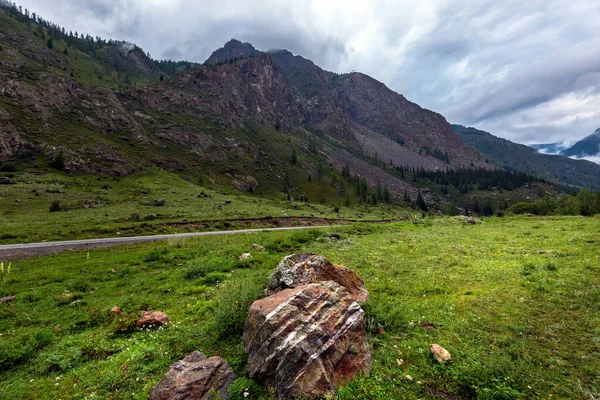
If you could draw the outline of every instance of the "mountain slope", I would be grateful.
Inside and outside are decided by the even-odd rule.
[[[479,151],[487,157],[489,162],[494,162],[503,167],[536,175],[551,181],[567,184],[579,187],[586,187],[596,189],[600,189],[600,165],[584,160],[574,160],[564,156],[543,154],[530,147],[512,142],[492,135],[490,133],[473,128],[459,125],[453,125],[454,130],[459,134],[463,141]]]
[[[581,158],[587,156],[600,156],[600,127],[592,134],[575,143],[574,145],[560,152],[564,156]]]

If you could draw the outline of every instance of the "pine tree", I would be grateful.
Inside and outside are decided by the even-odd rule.
[[[53,49],[54,45],[53,40],[53,38],[49,38],[47,42],[47,46],[49,49]]]

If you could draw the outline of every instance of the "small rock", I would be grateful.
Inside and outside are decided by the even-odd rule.
[[[229,400],[228,389],[229,385],[237,378],[226,361],[219,357],[212,357],[208,358],[202,353],[196,351],[182,359],[176,362],[172,365],[167,373],[151,391],[149,396],[149,400],[177,400],[192,399],[205,400],[217,398],[224,400]]]
[[[9,185],[15,184],[16,182],[12,179],[8,177],[0,177],[0,184]]]
[[[116,306],[110,309],[111,314],[112,313],[115,314],[120,314],[122,311],[121,307]]]
[[[239,260],[242,261],[248,260],[252,259],[252,255],[249,253],[244,253],[239,256]]]
[[[420,326],[429,331],[437,330],[436,329],[436,325],[433,323],[425,320],[420,322]]]
[[[147,327],[151,325],[155,327],[160,326],[169,322],[168,316],[162,312],[156,312],[144,311],[141,318],[136,322],[136,327]]]
[[[262,246],[257,244],[253,244],[252,247],[254,249],[260,251],[266,249]]]
[[[10,295],[8,296],[7,296],[0,298],[0,303],[6,303],[10,302],[15,299],[15,297],[14,295]]]
[[[430,347],[430,351],[433,356],[438,362],[443,363],[451,359],[451,355],[446,349],[441,346],[437,344],[432,344]]]
[[[111,268],[110,271],[111,273],[115,273],[116,272],[115,268]]]
[[[468,217],[465,222],[469,224],[476,224],[476,222],[474,218],[472,217]]]
[[[340,240],[341,238],[342,237],[338,234],[333,233],[328,236],[329,240]]]

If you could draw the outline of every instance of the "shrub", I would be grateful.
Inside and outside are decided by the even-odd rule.
[[[251,304],[263,295],[263,287],[255,280],[251,281],[237,282],[231,282],[224,285],[214,298],[212,311],[213,319],[211,326],[211,332],[219,339],[223,339],[234,336],[240,336],[243,332],[246,316]]]
[[[161,249],[155,249],[148,254],[143,258],[144,262],[154,262],[163,260],[165,255],[168,253],[168,248],[165,248]]]
[[[15,172],[17,171],[17,167],[12,163],[8,162],[3,162],[5,163],[0,163],[0,171],[3,172]]]
[[[211,272],[207,274],[206,275],[203,280],[203,283],[207,285],[213,285],[221,282],[225,280],[226,274],[222,272]]]
[[[63,150],[59,150],[55,156],[50,164],[51,167],[59,170],[63,170],[65,165],[65,158]]]
[[[61,208],[60,201],[55,200],[55,201],[52,202],[49,208],[50,212],[57,212],[61,210]]]

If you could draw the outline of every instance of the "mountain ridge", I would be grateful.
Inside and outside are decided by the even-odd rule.
[[[453,125],[453,129],[458,133],[465,142],[478,150],[492,161],[503,167],[536,175],[554,182],[572,185],[578,187],[586,187],[594,189],[600,189],[600,165],[584,160],[576,160],[560,155],[543,154],[528,146],[511,142],[493,135],[487,132],[471,127],[467,127],[460,125]]]

